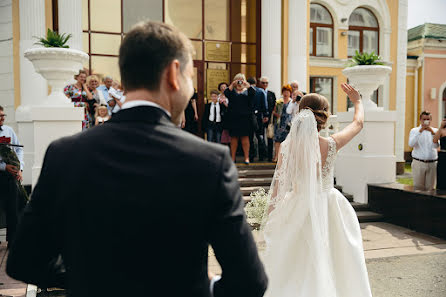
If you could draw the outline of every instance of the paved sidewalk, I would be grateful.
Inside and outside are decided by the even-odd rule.
[[[25,297],[26,293],[27,285],[21,282],[15,280],[6,275],[5,269],[7,253],[6,244],[3,240],[0,246],[0,285],[0,296],[9,297]]]

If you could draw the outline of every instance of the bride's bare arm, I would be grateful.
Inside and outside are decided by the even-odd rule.
[[[337,147],[337,151],[345,145],[352,139],[361,131],[363,127],[364,117],[364,111],[363,106],[359,92],[351,86],[347,84],[342,84],[341,87],[348,96],[354,105],[355,111],[353,121],[341,131],[331,136],[335,140]]]

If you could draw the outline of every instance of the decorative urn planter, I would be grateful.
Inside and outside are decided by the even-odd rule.
[[[388,66],[378,65],[357,65],[357,66],[346,68],[342,71],[344,75],[348,78],[350,84],[357,88],[362,96],[363,104],[365,110],[382,110],[382,108],[378,108],[376,104],[371,99],[372,94],[379,86],[383,84],[391,72],[392,68]]]
[[[45,48],[32,48],[25,51],[24,56],[33,63],[33,65],[37,73],[41,74],[48,82],[51,87],[51,93],[42,104],[46,106],[73,106],[71,102],[64,94],[63,90],[69,80],[83,68],[83,63],[88,60],[88,55],[82,51],[66,48]]]

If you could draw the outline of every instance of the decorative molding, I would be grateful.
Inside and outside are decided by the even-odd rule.
[[[446,59],[446,54],[436,54],[428,53],[424,53],[421,55],[425,58],[433,58],[442,59]]]
[[[327,58],[310,56],[310,67],[321,67],[338,68],[342,69],[346,67],[348,63],[349,59],[345,59]]]

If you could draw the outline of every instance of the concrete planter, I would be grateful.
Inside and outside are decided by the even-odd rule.
[[[349,79],[349,83],[358,89],[362,96],[363,104],[365,110],[369,110],[374,111],[382,110],[382,108],[378,108],[376,104],[370,99],[373,93],[379,86],[383,84],[391,72],[392,68],[388,66],[378,65],[360,65],[352,67],[346,68],[342,71],[345,76]]]
[[[48,82],[52,89],[51,94],[41,103],[35,105],[58,106],[72,106],[72,104],[63,93],[63,89],[69,80],[83,68],[83,63],[88,60],[88,55],[81,51],[73,49],[61,48],[32,48],[24,52],[24,56],[31,61],[37,73],[41,74]]]

